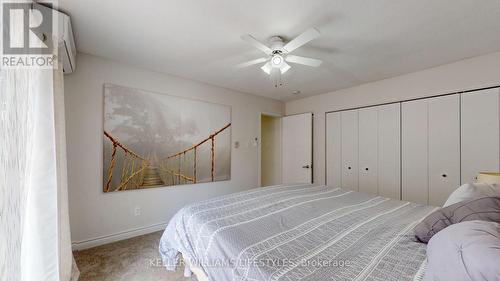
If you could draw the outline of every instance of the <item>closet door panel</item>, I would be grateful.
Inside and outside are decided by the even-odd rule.
[[[500,105],[499,88],[461,94],[461,133],[462,183],[472,182],[475,178],[476,174],[481,171],[487,171],[496,172],[500,171],[500,142],[499,138],[500,134],[500,120],[499,111]]]
[[[401,172],[400,143],[400,127],[401,123],[400,114],[400,103],[392,104],[380,106],[378,108],[378,190],[378,194],[382,196],[396,199],[400,199],[400,176]]]
[[[418,100],[402,103],[402,194],[402,200],[426,204],[428,201],[428,130],[427,100]]]
[[[343,188],[352,189],[350,190],[358,191],[358,110],[350,110],[341,112],[341,122],[342,162],[342,179],[341,183]]]
[[[451,95],[435,98],[428,99],[428,129],[429,135],[428,142],[429,150],[428,154],[429,172],[429,204],[435,206],[442,206],[448,197],[454,190],[460,186],[460,95]]]
[[[378,148],[378,107],[370,107],[359,110],[359,163],[358,167],[359,189],[360,192],[365,192],[374,194],[378,194],[378,174],[377,170]]]
[[[326,181],[327,185],[334,187],[342,187],[341,181],[342,175],[342,165],[341,158],[342,160],[341,149],[342,145],[341,144],[341,112],[336,112],[334,113],[328,113],[326,116],[326,171]]]

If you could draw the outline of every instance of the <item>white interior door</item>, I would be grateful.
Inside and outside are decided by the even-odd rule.
[[[378,194],[382,196],[396,199],[400,199],[400,180],[401,168],[400,147],[400,103],[379,106],[378,109]]]
[[[358,172],[359,186],[359,191],[375,194],[378,194],[378,152],[378,107],[367,107],[359,110],[358,114],[359,122],[359,147],[358,151],[359,155],[359,168]]]
[[[428,204],[434,206],[442,206],[453,191],[460,186],[460,97],[458,94],[428,99],[428,145],[429,183],[429,200]]]
[[[288,116],[282,118],[282,168],[283,166],[282,175],[284,184],[299,183],[311,183],[312,181],[312,113],[303,113],[305,114],[300,114]]]
[[[428,204],[428,190],[429,186],[428,175],[428,104],[427,100],[419,100],[402,103],[402,200],[424,204]]]
[[[462,180],[462,184],[473,181],[478,172],[498,172],[500,169],[500,143],[499,139],[500,133],[500,105],[499,88],[461,94],[461,134]]]
[[[341,184],[342,188],[352,189],[350,190],[358,191],[358,110],[350,110],[341,112],[341,133],[342,151],[341,155],[342,159],[342,173]]]
[[[326,178],[326,182],[328,186],[337,187],[342,187],[341,179],[342,177],[342,166],[341,155],[342,151],[341,134],[341,112],[334,112],[326,114]]]

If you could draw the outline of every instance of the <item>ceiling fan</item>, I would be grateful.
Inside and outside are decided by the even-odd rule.
[[[272,77],[275,83],[275,87],[282,86],[281,75],[288,71],[292,67],[286,62],[300,64],[313,67],[318,67],[323,62],[317,59],[293,55],[289,54],[294,50],[317,38],[321,35],[318,30],[314,28],[310,28],[289,42],[285,44],[280,36],[272,36],[269,40],[271,46],[268,46],[248,34],[241,36],[242,39],[264,52],[267,56],[236,65],[240,68],[246,67],[257,64],[266,63],[260,67],[261,69]]]

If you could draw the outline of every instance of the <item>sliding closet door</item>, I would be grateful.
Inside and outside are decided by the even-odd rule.
[[[428,109],[427,100],[419,100],[415,101],[407,102],[402,103],[402,200],[426,204],[428,201],[428,128]]]
[[[453,191],[460,186],[460,95],[451,95],[436,98],[428,99],[428,116],[429,120],[428,127],[429,136],[428,141],[429,150],[428,154],[429,172],[429,200],[428,204],[434,206],[442,206]]]
[[[342,187],[342,172],[341,135],[341,114],[342,113],[338,112],[326,114],[326,182],[328,186],[337,187]]]
[[[400,103],[378,106],[378,111],[378,182],[378,195],[396,199],[400,199],[400,176],[401,172],[400,167],[400,133]]]
[[[402,196],[404,200],[437,206],[441,206],[454,189],[460,185],[460,123],[459,94],[426,99],[402,103],[402,110]]]
[[[461,131],[462,183],[472,182],[479,171],[496,172],[500,171],[500,143],[499,139],[500,131],[500,120],[499,111],[500,105],[499,88],[461,94]]]
[[[342,161],[342,180],[341,178],[342,187],[353,190],[358,191],[358,110],[349,110],[341,112],[341,123]]]
[[[378,194],[378,175],[377,171],[378,159],[378,107],[370,107],[368,108],[360,109],[358,114],[359,122],[359,150],[358,148],[359,156],[359,170],[358,174],[359,182],[359,191],[375,194]]]

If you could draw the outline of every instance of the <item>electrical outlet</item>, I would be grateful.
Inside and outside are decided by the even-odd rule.
[[[134,212],[135,216],[140,216],[141,214],[141,207],[137,206],[136,205]]]

